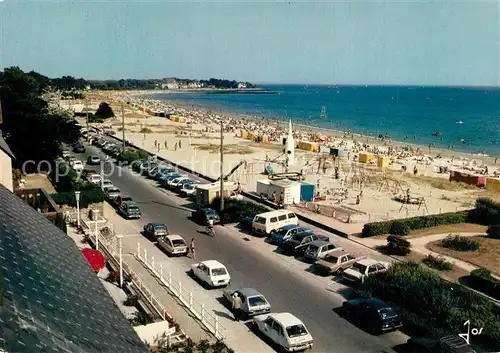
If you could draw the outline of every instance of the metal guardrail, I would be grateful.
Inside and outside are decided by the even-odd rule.
[[[182,282],[174,280],[170,271],[166,276],[164,276],[163,265],[156,266],[154,260],[154,256],[152,256],[150,262],[148,259],[147,250],[140,247],[140,243],[138,243],[136,258],[146,266],[160,281],[163,285],[167,287],[174,296],[178,298],[183,305],[212,333],[214,334],[217,339],[224,339],[224,336],[220,330],[225,328],[219,323],[219,318],[205,309],[205,305],[194,298],[192,291],[188,291],[183,287]]]

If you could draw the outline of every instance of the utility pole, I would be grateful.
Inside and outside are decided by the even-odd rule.
[[[223,121],[221,118],[220,127],[220,220],[221,224],[223,224],[224,202],[224,177],[223,158],[223,141],[224,137],[223,132]]]
[[[125,132],[124,115],[124,108],[123,101],[121,105],[122,123],[122,138],[123,146],[122,151],[124,154],[126,149]]]

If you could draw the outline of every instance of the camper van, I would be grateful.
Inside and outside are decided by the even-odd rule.
[[[296,215],[291,211],[285,210],[276,210],[273,211],[262,213],[255,216],[252,223],[252,231],[257,234],[268,235],[276,231],[280,228],[286,225],[298,225],[298,219]]]

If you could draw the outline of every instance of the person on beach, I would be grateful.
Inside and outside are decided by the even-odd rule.
[[[177,151],[178,144],[176,142],[174,146],[174,151]]]
[[[195,238],[192,238],[190,243],[189,250],[191,254],[191,258],[194,260],[196,260],[195,249]]]
[[[182,144],[180,139],[178,143],[179,149],[183,148],[182,147]]]
[[[164,145],[166,150],[168,150],[168,145],[167,141],[164,141]]]

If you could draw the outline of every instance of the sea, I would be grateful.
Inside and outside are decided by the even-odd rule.
[[[389,137],[393,140],[448,149],[471,153],[485,153],[491,156],[500,156],[500,88],[450,87],[397,86],[273,85],[261,85],[262,91],[214,91],[155,94],[154,99],[178,102],[188,106],[207,108],[226,113],[286,121],[328,129],[352,132],[376,137],[380,135]]]

